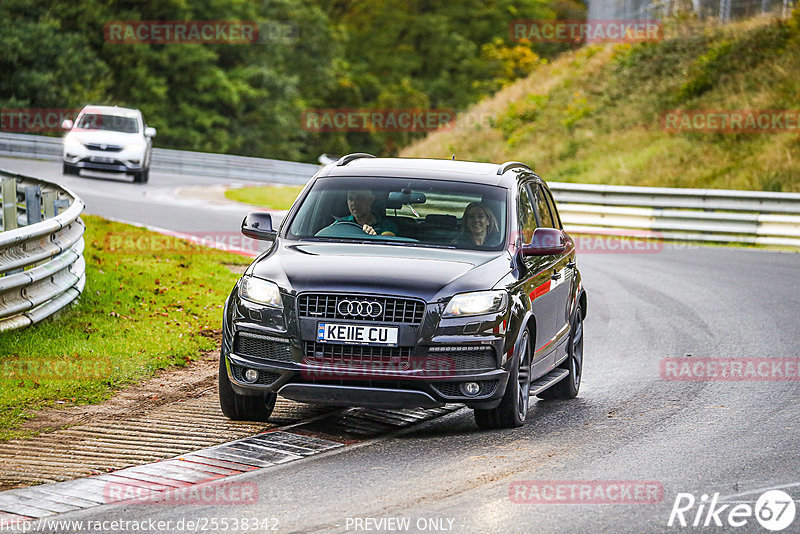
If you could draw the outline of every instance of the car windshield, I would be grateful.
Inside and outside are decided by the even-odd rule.
[[[500,250],[504,247],[507,219],[507,188],[465,182],[400,178],[336,178],[318,178],[289,225],[289,238],[319,240],[326,239],[363,241],[368,240],[386,244],[395,244],[444,247],[483,250]]]
[[[113,131],[127,133],[136,133],[139,131],[138,126],[138,121],[133,117],[128,117],[90,113],[85,113],[80,118],[77,125],[77,129],[90,130],[100,130]]]

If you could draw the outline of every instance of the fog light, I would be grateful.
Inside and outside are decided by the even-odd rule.
[[[246,382],[251,383],[255,383],[258,378],[259,374],[257,370],[251,369],[247,369],[244,374],[244,378]]]
[[[467,396],[471,397],[475,396],[479,394],[481,389],[480,384],[473,382],[465,382],[460,385],[460,389],[463,394]]]

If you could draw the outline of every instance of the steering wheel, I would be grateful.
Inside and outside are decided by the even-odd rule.
[[[363,226],[356,222],[352,221],[340,220],[338,220],[333,223],[329,226],[342,225],[352,225],[358,228],[363,231]]]
[[[348,221],[338,220],[328,226],[323,228],[316,233],[315,236],[322,237],[375,237],[363,231],[363,226],[353,221]]]

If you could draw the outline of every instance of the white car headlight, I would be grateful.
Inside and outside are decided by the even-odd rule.
[[[77,139],[69,135],[64,138],[64,145],[65,149],[75,152],[82,149],[82,144]]]
[[[239,296],[243,298],[257,303],[280,308],[282,304],[279,288],[275,283],[250,276],[244,276],[239,287]]]
[[[146,146],[142,143],[133,143],[135,144],[130,144],[125,147],[126,150],[139,151],[143,150]]]
[[[479,315],[503,311],[506,307],[507,299],[507,293],[504,291],[483,291],[458,294],[453,297],[448,304],[444,312],[444,317],[455,317],[475,315]]]

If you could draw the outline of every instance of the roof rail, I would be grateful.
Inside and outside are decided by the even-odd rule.
[[[367,153],[353,153],[341,157],[336,164],[338,166],[343,166],[356,159],[365,158],[375,158],[375,156]]]
[[[498,167],[497,175],[501,175],[510,170],[515,168],[519,168],[533,172],[532,169],[526,164],[520,162],[514,161],[510,161],[502,164]]]

